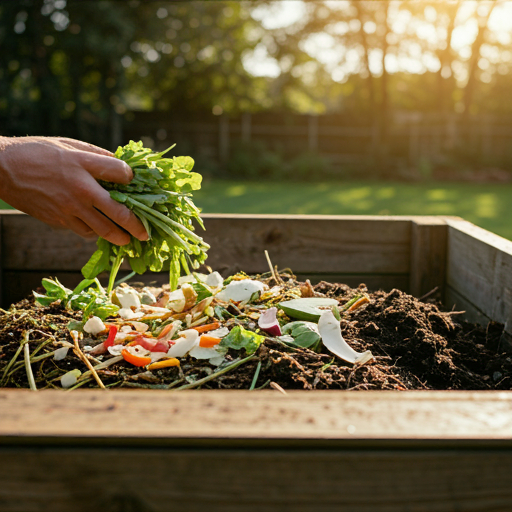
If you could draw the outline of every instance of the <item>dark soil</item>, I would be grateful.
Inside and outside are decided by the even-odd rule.
[[[380,291],[368,294],[371,301],[352,312],[343,313],[341,325],[344,338],[357,351],[371,350],[374,360],[361,366],[346,363],[324,350],[320,354],[307,349],[292,348],[275,339],[267,339],[250,361],[203,384],[201,388],[250,389],[258,366],[260,370],[255,387],[279,386],[286,389],[405,390],[414,389],[445,390],[499,390],[512,389],[512,357],[502,342],[503,325],[491,322],[486,328],[465,322],[461,312],[443,312],[435,301],[423,302],[394,288],[391,292]],[[76,314],[66,312],[58,305],[39,309],[28,299],[12,306],[9,311],[0,310],[0,385],[4,387],[29,387],[22,352],[6,372],[26,332],[30,331],[29,343],[31,356],[44,356],[59,347],[58,340],[72,341],[65,326]],[[182,361],[181,368],[173,367],[151,372],[129,365],[123,361],[98,372],[105,385],[113,387],[178,388],[208,376],[217,370],[206,362],[189,358]],[[76,367],[84,373],[88,369],[71,351],[63,361],[56,361],[50,356],[31,363],[38,388],[61,387],[59,380],[64,373]],[[339,299],[342,305],[358,293],[366,292],[364,285],[354,290],[345,285],[322,282],[314,286],[315,292]],[[96,382],[91,379],[80,382],[85,387],[97,387]],[[241,354],[235,352],[228,354],[228,360],[234,361]]]

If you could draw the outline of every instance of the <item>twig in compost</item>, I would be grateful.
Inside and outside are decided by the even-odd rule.
[[[30,331],[24,331],[23,336],[23,340],[5,369],[1,379],[0,380],[0,385],[2,385],[4,381],[4,379],[9,378],[10,374],[7,373],[16,361],[23,348],[23,347],[28,341],[30,334],[33,331],[28,330]]]
[[[251,385],[249,389],[250,390],[254,390],[258,379],[262,364],[261,359],[258,363]]]
[[[123,356],[116,356],[103,362],[99,364],[94,367],[94,370],[98,371],[106,368],[123,360]],[[83,379],[87,378],[87,379],[93,375],[91,371],[86,371],[88,372],[85,372],[80,376],[78,382],[82,382]],[[74,388],[70,388],[68,389],[72,389]]]
[[[183,377],[180,377],[180,378],[174,381],[167,386],[167,389],[171,389],[173,388],[185,380]]]
[[[52,335],[50,340],[42,341],[38,347],[32,352],[32,356],[31,361],[35,355],[43,348],[47,345],[53,342],[55,342],[55,339]]]
[[[438,291],[439,287],[437,286],[422,296],[417,300],[422,301],[429,297]]]
[[[271,381],[269,378],[264,384],[256,388],[253,389],[255,390],[259,390],[263,389],[269,385]]]
[[[351,391],[363,388],[367,391],[369,386],[373,387],[377,387],[377,385],[373,383],[364,382],[356,385],[350,388],[347,388],[348,391]]]
[[[280,385],[273,381],[270,382],[270,387],[286,396],[287,394],[287,393]]]
[[[84,363],[88,367],[97,383],[102,389],[106,389],[104,385],[96,371],[90,362],[85,356],[81,350],[78,343],[78,331],[71,331],[71,335],[73,339],[75,348],[74,347],[74,352]]]
[[[39,356],[34,357],[34,353],[35,354],[37,350],[31,354],[30,361],[31,364],[51,357],[55,355],[55,351],[49,352],[46,353]],[[10,377],[17,371],[24,366],[24,362],[20,361],[13,366],[12,371],[7,375],[8,379]],[[20,351],[23,346],[24,345],[20,345]]]
[[[345,312],[363,296],[362,294],[356,294],[355,296],[346,303],[340,308],[340,312]]]
[[[32,370],[30,362],[30,354],[28,340],[28,333],[26,339],[23,346],[25,366],[30,389],[37,392],[37,388]]]
[[[264,251],[270,270],[271,274],[276,284],[282,284],[283,282],[281,278],[274,268],[273,267],[267,250]]]
[[[120,385],[120,387],[138,388],[145,389],[167,389],[167,385],[157,384],[159,385],[144,384],[133,382],[126,381],[122,381]]]
[[[71,391],[80,387],[89,382],[93,380],[93,379],[94,378],[90,377],[79,381],[73,386],[67,389],[66,391]]]
[[[4,380],[7,376],[7,379],[9,376],[7,372],[8,372],[17,359],[19,355],[23,348],[23,342],[18,348],[15,353],[14,355],[6,367],[3,374],[1,379],[0,380],[0,386],[3,384]]]
[[[369,302],[369,298],[366,296],[364,295],[361,297],[355,302],[346,310],[349,312],[351,312],[357,309],[363,305],[364,304]]]
[[[268,251],[264,249],[264,253],[268,263],[271,274],[273,278],[276,282],[277,284],[277,278],[271,262]]]
[[[222,369],[192,383],[181,386],[175,390],[180,390],[191,389],[199,386],[214,379],[247,362],[256,358],[255,354],[234,362],[228,366]]]

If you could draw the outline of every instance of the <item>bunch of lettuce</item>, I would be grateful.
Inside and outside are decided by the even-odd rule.
[[[204,229],[199,210],[194,204],[191,198],[191,192],[200,189],[202,176],[192,171],[194,161],[191,157],[183,156],[164,158],[165,154],[174,146],[160,153],[155,153],[140,142],[131,141],[126,146],[117,148],[115,156],[124,161],[133,169],[134,179],[126,185],[100,181],[101,185],[108,190],[112,198],[128,207],[141,220],[149,235],[148,241],[142,242],[132,236],[129,245],[117,246],[102,238],[97,241],[98,248],[81,270],[86,279],[93,279],[102,272],[110,270],[110,275],[107,293],[111,292],[119,269],[125,257],[135,273],[142,274],[147,270],[156,272],[169,271],[171,289],[175,289],[182,270],[186,274],[199,267],[206,259],[209,246],[201,237],[194,233],[193,219]]]

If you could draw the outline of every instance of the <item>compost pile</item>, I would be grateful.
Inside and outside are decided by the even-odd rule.
[[[141,220],[150,238],[143,242],[132,237],[128,246],[116,246],[99,237],[96,250],[82,269],[84,279],[73,291],[55,279],[45,278],[33,297],[0,311],[0,387],[61,388],[72,390],[81,387],[137,387],[153,389],[259,389],[270,387],[285,393],[287,389],[339,389],[358,390],[381,389],[511,389],[512,362],[500,342],[503,326],[491,323],[486,329],[460,321],[459,312],[442,312],[434,302],[422,302],[400,291],[369,293],[363,284],[354,290],[342,284],[299,282],[289,269],[278,273],[266,252],[270,273],[250,277],[242,272],[225,278],[204,265],[209,247],[195,231],[195,224],[204,227],[191,193],[201,187],[201,175],[192,171],[194,160],[187,156],[164,157],[172,148],[156,153],[139,142],[131,141],[114,154],[132,168],[134,179],[127,185],[100,182],[114,200],[125,205]],[[115,279],[124,260],[136,274],[169,271],[168,284],[161,287],[130,284]],[[106,288],[99,282],[98,275],[109,272]]]
[[[67,289],[56,280],[42,280],[45,287],[38,296],[45,305],[26,299],[0,312],[0,385],[4,387],[60,388],[95,387],[131,387],[155,389],[258,389],[271,387],[280,390],[299,389],[394,390],[423,389],[511,389],[512,359],[500,341],[504,326],[492,322],[486,328],[464,322],[460,312],[442,311],[433,299],[419,300],[398,290],[369,292],[363,284],[354,289],[343,284],[298,282],[290,270],[251,276],[239,273],[224,280],[217,272],[191,274],[180,279],[177,289],[122,284],[114,289],[112,301],[103,301],[100,282],[78,293]],[[97,316],[71,307],[71,302],[84,294],[95,299]]]

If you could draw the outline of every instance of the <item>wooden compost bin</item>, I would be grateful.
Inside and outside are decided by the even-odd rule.
[[[392,392],[294,391],[284,395],[276,391],[199,391],[91,390],[31,392],[27,390],[0,389],[0,512],[61,511],[268,511],[512,511],[512,391],[500,392]],[[505,323],[504,343],[508,341],[512,328],[512,243],[455,217],[420,217],[205,215],[206,239],[212,246],[208,263],[226,275],[240,268],[249,273],[267,271],[264,248],[280,268],[291,267],[299,277],[344,282],[354,286],[364,281],[371,289],[396,287],[420,296],[439,285],[447,306],[465,310],[469,319],[484,323],[491,319]],[[58,232],[19,212],[0,211],[1,298],[4,307],[30,293],[44,276],[56,276],[71,287],[80,280],[79,270],[94,249],[94,244],[67,232]]]

